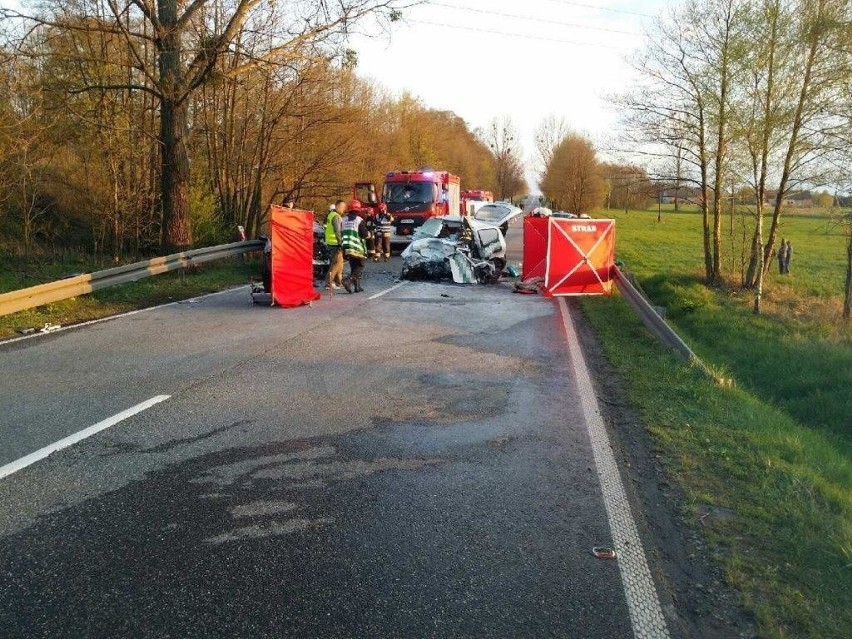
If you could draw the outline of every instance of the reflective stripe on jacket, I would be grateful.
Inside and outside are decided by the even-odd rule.
[[[341,246],[348,255],[359,257],[366,257],[366,246],[359,232],[360,226],[364,221],[359,215],[352,219],[348,216],[343,219],[343,226]]]
[[[387,213],[377,215],[376,222],[377,232],[383,234],[393,234],[393,228],[392,224],[394,220],[393,215]]]
[[[330,211],[327,216],[325,224],[325,243],[329,246],[338,246],[337,232],[335,226],[335,221],[341,216],[335,211]]]

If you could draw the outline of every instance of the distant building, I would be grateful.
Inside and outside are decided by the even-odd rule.
[[[662,204],[673,204],[676,200],[681,203],[687,203],[698,204],[701,200],[700,189],[692,187],[682,187],[678,188],[668,188],[662,191],[660,195],[660,200]]]
[[[801,208],[812,208],[814,204],[812,193],[808,190],[792,191],[787,192],[783,199],[783,205],[788,207]],[[764,203],[768,205],[774,205],[777,197],[777,191],[773,191],[767,190],[764,199]]]

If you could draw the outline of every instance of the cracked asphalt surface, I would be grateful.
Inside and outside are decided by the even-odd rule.
[[[513,295],[510,288],[411,282],[373,301],[366,298],[392,285],[401,265],[397,257],[389,264],[368,264],[364,295],[338,294],[308,307],[288,310],[252,307],[245,289],[0,347],[0,466],[160,393],[172,398],[0,481],[0,626],[3,637],[632,637],[617,563],[595,559],[589,549],[610,542],[608,525],[555,305],[536,296]]]

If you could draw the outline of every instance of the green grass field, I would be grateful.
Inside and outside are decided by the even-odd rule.
[[[775,269],[767,285],[767,314],[757,317],[751,313],[750,296],[733,287],[707,288],[700,282],[703,269],[700,217],[693,213],[663,213],[663,222],[656,223],[656,211],[623,213],[599,212],[599,216],[617,218],[617,253],[655,303],[666,307],[669,321],[704,360],[736,381],[733,388],[719,387],[654,346],[620,297],[584,299],[583,309],[600,336],[607,356],[624,379],[629,396],[664,455],[667,469],[687,496],[687,519],[695,523],[694,508],[701,503],[732,509],[734,517],[703,529],[721,557],[728,581],[740,594],[766,637],[846,638],[852,625],[852,340],[848,326],[839,320],[846,240],[818,216],[790,216],[784,223],[781,234],[791,239],[796,250],[790,276],[782,278]],[[726,260],[731,281],[739,281],[740,259]]]
[[[631,212],[599,210],[597,217],[612,217],[617,220],[617,249],[619,257],[639,276],[674,273],[701,276],[703,268],[701,217],[697,212],[682,212],[662,211],[662,221],[658,223],[656,210]],[[841,229],[831,223],[827,216],[792,214],[783,216],[778,235],[790,240],[795,248],[789,276],[778,275],[777,262],[770,271],[766,285],[771,299],[784,300],[784,294],[794,292],[798,296],[813,296],[824,299],[835,297],[839,304],[843,291],[845,271],[845,239]],[[723,218],[723,265],[726,276],[735,283],[739,283],[744,260],[743,245],[748,243],[753,229],[751,220],[737,215],[732,222],[728,215]],[[768,220],[764,224],[764,233],[768,233],[769,225]],[[744,229],[743,222],[747,220],[748,227]]]

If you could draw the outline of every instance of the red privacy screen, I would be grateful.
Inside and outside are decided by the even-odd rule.
[[[525,280],[536,277],[545,277],[546,271],[548,231],[548,217],[526,216],[523,222],[523,250],[522,279]]]
[[[615,235],[615,221],[603,219],[571,219],[549,218],[545,286],[548,293],[555,295],[607,294],[611,292],[614,263]]]
[[[320,298],[320,294],[313,288],[313,216],[311,212],[272,205],[270,219],[270,233],[272,244],[272,295],[275,303],[283,307],[293,307],[307,304]]]

